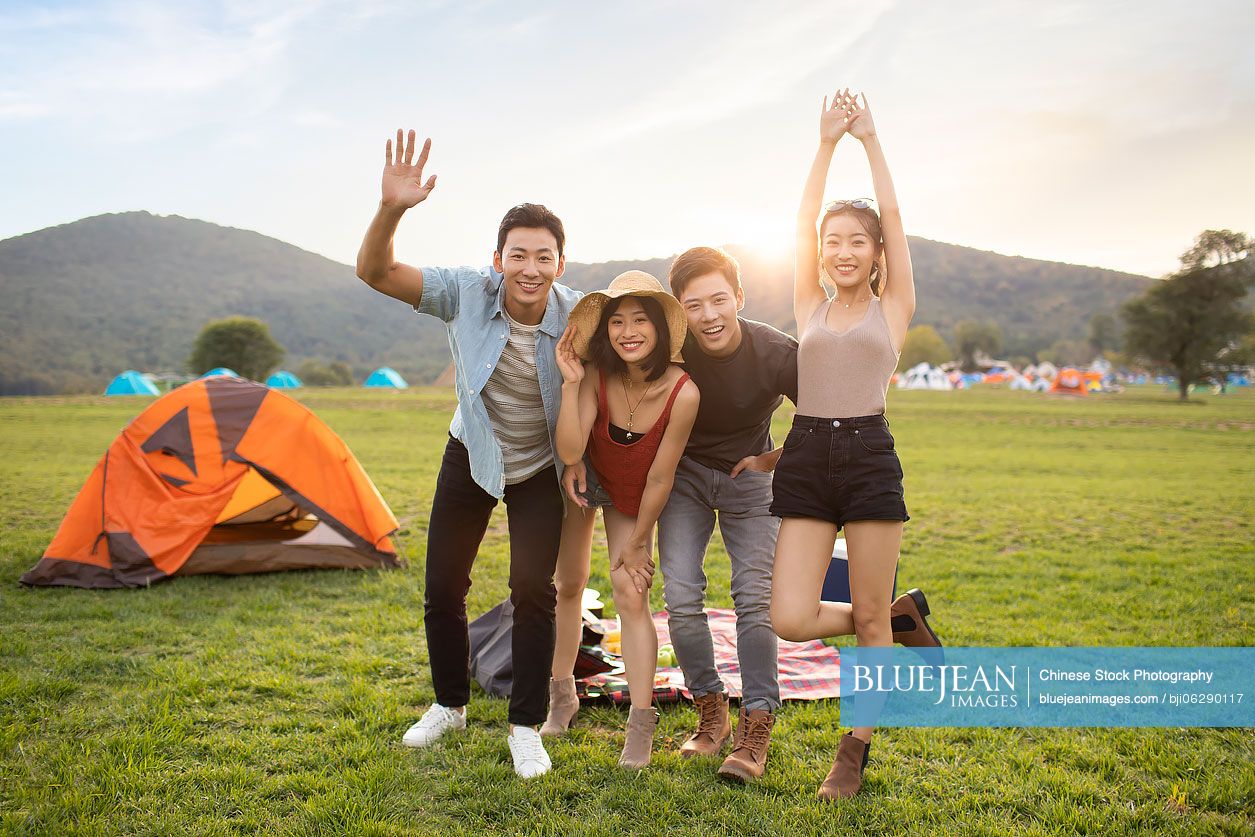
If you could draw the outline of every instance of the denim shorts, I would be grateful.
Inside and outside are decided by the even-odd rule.
[[[585,490],[577,493],[586,503],[588,508],[611,507],[613,503],[607,490],[603,487],[597,474],[587,456],[584,458],[585,472]]]
[[[797,415],[784,442],[784,448],[773,478],[771,513],[776,516],[821,519],[842,527],[849,522],[872,520],[908,521],[902,483],[903,473],[886,420],[882,415],[835,419]]]

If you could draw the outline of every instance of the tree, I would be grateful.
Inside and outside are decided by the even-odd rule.
[[[962,369],[968,372],[977,370],[976,354],[981,353],[992,356],[998,353],[1002,346],[1002,331],[994,321],[979,322],[970,320],[965,320],[958,323],[955,328],[955,338]]]
[[[1062,339],[1057,341],[1048,349],[1038,353],[1039,359],[1050,362],[1057,367],[1080,367],[1088,364],[1095,356],[1092,346],[1087,341]]]
[[[239,316],[234,316],[206,323],[198,336],[188,364],[192,372],[198,375],[220,366],[228,367],[244,377],[254,380],[262,380],[279,365],[286,353],[284,349],[271,335],[268,326],[259,319]]]
[[[1098,313],[1092,316],[1089,323],[1089,342],[1093,349],[1095,354],[1101,356],[1106,350],[1119,350],[1119,335],[1116,321],[1114,317],[1107,313]]]
[[[1209,230],[1199,235],[1193,247],[1183,254],[1181,270],[1152,286],[1141,296],[1128,301],[1122,310],[1126,324],[1125,341],[1127,353],[1153,364],[1171,367],[1176,375],[1180,401],[1188,400],[1189,385],[1205,380],[1222,355],[1236,346],[1255,329],[1255,318],[1242,307],[1243,298],[1255,280],[1255,257],[1251,256],[1252,242],[1246,235],[1226,230]]]
[[[329,365],[319,360],[313,359],[307,359],[301,363],[297,370],[297,374],[304,384],[311,386],[350,386],[354,383],[351,369],[345,363],[335,362]]]
[[[1229,351],[1223,354],[1221,361],[1233,368],[1238,368],[1255,366],[1255,330],[1249,332]]]
[[[953,355],[949,346],[933,327],[928,325],[922,325],[909,329],[904,342],[897,371],[907,370],[922,362],[935,366],[952,359]]]
[[[354,375],[352,369],[347,363],[340,361],[335,361],[330,364],[329,368],[340,386],[352,386],[354,383]]]
[[[1227,265],[1244,259],[1252,250],[1252,240],[1245,234],[1227,230],[1206,230],[1197,237],[1195,244],[1181,256],[1182,266],[1187,269],[1194,269]]]

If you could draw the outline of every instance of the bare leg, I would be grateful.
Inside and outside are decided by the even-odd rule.
[[[860,647],[888,647],[893,645],[890,610],[894,576],[899,555],[903,524],[896,521],[862,521],[848,523],[845,528],[848,551],[853,622]],[[852,734],[865,742],[870,742],[873,727],[860,727],[852,729]],[[882,701],[888,695],[877,693]]]
[[[572,675],[582,634],[582,595],[588,581],[590,557],[596,510],[580,508],[567,499],[555,576],[556,597],[555,644],[551,675],[556,680]]]
[[[771,606],[772,626],[780,638],[795,642],[854,634],[856,629],[850,604],[820,601],[824,578],[830,564],[838,529],[835,524],[812,518],[784,518],[781,523],[776,545]]]
[[[650,611],[648,593],[639,593],[627,571],[621,568],[611,573],[614,601],[622,623],[622,647],[632,708],[649,708],[652,704],[654,679],[656,670],[658,642]],[[611,507],[604,507],[603,515],[611,559],[630,537],[636,521]],[[653,532],[650,536],[650,552],[652,557]]]

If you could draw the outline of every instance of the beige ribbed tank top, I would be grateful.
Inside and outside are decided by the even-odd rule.
[[[798,353],[798,414],[817,417],[840,418],[884,414],[888,385],[898,361],[898,354],[894,352],[889,328],[878,298],[873,296],[862,319],[844,331],[836,332],[827,326],[827,317],[832,301],[819,305],[801,337]]]

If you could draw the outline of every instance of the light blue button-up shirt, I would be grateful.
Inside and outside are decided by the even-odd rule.
[[[494,370],[509,337],[509,326],[504,313],[504,276],[491,268],[424,268],[422,296],[414,310],[434,316],[446,323],[454,366],[458,405],[448,432],[468,448],[472,478],[480,487],[498,499],[504,496],[504,462],[481,392]],[[549,292],[545,312],[536,334],[536,364],[540,391],[559,480],[564,468],[556,453],[555,434],[563,381],[555,359],[556,344],[565,330],[570,312],[583,293],[555,282]]]

